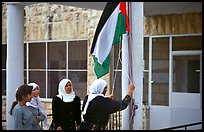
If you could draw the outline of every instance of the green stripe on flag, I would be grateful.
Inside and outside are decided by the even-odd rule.
[[[117,22],[115,34],[113,42],[113,45],[115,45],[121,41],[121,35],[126,33],[126,19],[125,15],[124,15],[121,13],[119,13],[118,17],[118,21]]]
[[[99,78],[108,73],[109,69],[110,61],[110,54],[109,54],[105,61],[104,61],[102,65],[98,63],[98,59],[94,56],[93,55],[94,63],[94,70],[96,74],[97,78]]]

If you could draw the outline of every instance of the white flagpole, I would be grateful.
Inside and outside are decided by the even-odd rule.
[[[128,87],[129,80],[128,79],[128,58],[127,60],[128,56],[128,38],[127,33],[123,35],[122,46],[122,99],[127,95]],[[122,112],[122,130],[129,130],[129,106],[124,110]]]

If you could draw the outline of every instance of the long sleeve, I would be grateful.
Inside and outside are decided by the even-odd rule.
[[[120,103],[120,110],[119,108],[120,111],[125,109],[125,107],[126,109],[131,100],[131,97],[128,95],[126,95],[122,101]]]
[[[60,114],[59,111],[60,105],[59,107],[59,103],[57,99],[59,97],[54,97],[52,101],[52,108],[53,120],[54,122],[56,127],[60,126],[61,122],[59,119],[61,118],[57,116],[61,115]]]
[[[79,97],[77,95],[76,97],[76,121],[77,125],[80,125],[81,123],[81,101]]]
[[[22,112],[21,111],[17,109],[18,110],[13,111],[13,119],[14,121],[13,122],[14,130],[23,130],[24,128],[23,124],[21,123],[23,123],[22,118]]]
[[[101,110],[108,114],[110,114],[118,111],[125,110],[123,109],[127,108],[128,105],[131,99],[132,98],[128,95],[126,95],[122,101],[115,101],[111,99],[107,98],[103,100],[102,99],[102,104],[100,108]]]
[[[116,101],[109,98],[98,97],[97,96],[98,100],[97,102],[100,104],[95,105],[101,109],[101,111],[104,111],[104,113],[109,114],[111,114],[118,111],[125,110],[123,109],[127,108],[128,105],[131,99],[132,98],[128,95],[126,95],[122,101]]]
[[[45,116],[42,112],[39,111],[39,114],[37,118],[39,121],[44,121],[46,117]]]

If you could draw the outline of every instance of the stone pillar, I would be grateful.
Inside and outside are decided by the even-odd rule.
[[[142,111],[143,105],[142,107],[143,95],[143,71],[144,67],[143,62],[143,55],[144,45],[143,47],[144,41],[144,27],[143,23],[144,11],[144,2],[132,2],[131,6],[132,14],[131,13],[132,25],[132,46],[132,68],[133,82],[135,86],[135,91],[134,89],[133,97],[135,100],[134,104],[138,106],[138,109],[135,110],[135,115],[133,121],[133,130],[141,130],[142,128]]]
[[[7,6],[7,57],[6,68],[7,72],[6,73],[6,98],[7,96],[6,103],[6,128],[7,130],[11,130],[13,126],[12,121],[12,119],[9,113],[12,103],[15,99],[16,88],[17,88],[24,83],[24,7],[16,4],[8,3]]]

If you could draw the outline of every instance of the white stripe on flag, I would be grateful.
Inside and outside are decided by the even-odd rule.
[[[94,50],[93,55],[95,55],[96,58],[98,58],[98,63],[102,65],[105,60],[109,54],[111,50],[112,46],[115,33],[117,21],[118,19],[118,15],[120,12],[119,7],[120,3],[115,9],[111,15],[108,19],[98,36]]]

